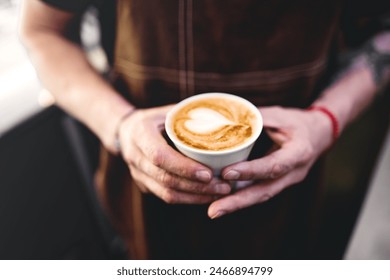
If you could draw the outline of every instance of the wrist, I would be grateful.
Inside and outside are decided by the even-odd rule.
[[[116,154],[120,154],[122,152],[122,148],[121,141],[120,132],[124,122],[134,113],[135,113],[136,109],[135,107],[131,107],[125,114],[124,113],[117,123],[115,127],[113,145],[114,151]]]
[[[313,118],[313,124],[312,122],[313,127],[318,129],[321,133],[320,141],[322,143],[322,147],[321,152],[330,148],[335,142],[339,136],[340,132],[339,128],[339,124],[336,116],[329,109],[324,106],[314,106],[314,105],[307,108],[307,111],[312,114]]]
[[[338,119],[337,118],[333,112],[326,107],[325,106],[313,105],[306,109],[309,111],[315,111],[320,113],[327,118],[331,125],[331,132],[333,142],[336,141],[339,136],[340,132],[340,128]]]
[[[124,106],[119,107],[113,111],[104,123],[102,123],[102,128],[100,131],[100,138],[103,145],[107,150],[114,154],[118,154],[119,153],[117,140],[119,136],[119,131],[123,121],[129,117],[132,112],[135,111],[135,107],[134,107],[129,104],[125,104]]]
[[[339,133],[343,131],[347,125],[353,121],[371,102],[375,96],[375,85],[371,76],[370,70],[366,68],[360,68],[344,76],[344,78],[325,90],[315,102],[310,106],[322,106],[330,110],[335,116],[338,121],[339,127]]]

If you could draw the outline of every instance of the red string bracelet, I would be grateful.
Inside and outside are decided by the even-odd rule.
[[[330,119],[332,126],[332,134],[333,142],[335,142],[339,135],[339,123],[337,119],[333,113],[328,109],[326,107],[320,106],[310,106],[310,107],[306,109],[309,111],[319,111],[323,113]]]

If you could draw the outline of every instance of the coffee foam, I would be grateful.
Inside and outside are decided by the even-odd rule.
[[[212,133],[227,125],[234,125],[234,123],[228,119],[223,115],[216,111],[208,108],[196,108],[189,111],[188,114],[189,118],[184,124],[187,129],[193,133],[204,134],[208,133]]]
[[[195,100],[187,104],[181,108],[173,115],[172,122],[172,127],[175,134],[178,139],[185,144],[191,147],[205,150],[216,151],[230,149],[245,143],[252,135],[256,121],[256,116],[247,106],[241,102],[227,98],[219,97],[210,97],[206,99]]]

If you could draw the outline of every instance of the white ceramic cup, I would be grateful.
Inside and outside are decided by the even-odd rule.
[[[222,169],[227,166],[247,159],[256,141],[260,135],[263,127],[263,122],[261,114],[257,107],[247,100],[235,95],[224,93],[216,93],[205,93],[196,95],[185,99],[177,104],[168,112],[165,123],[165,129],[168,136],[179,151],[188,157],[193,159],[209,167],[213,170],[215,176],[219,176]],[[171,122],[173,117],[178,110],[189,103],[198,100],[211,98],[209,97],[222,97],[244,105],[256,115],[256,122],[253,127],[254,130],[250,138],[238,146],[229,149],[218,151],[214,151],[198,149],[187,145],[178,139],[173,131]]]

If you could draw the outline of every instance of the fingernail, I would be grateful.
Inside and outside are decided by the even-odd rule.
[[[214,219],[219,218],[226,214],[226,212],[222,211],[218,211],[216,214],[211,217],[211,219]]]
[[[196,177],[199,181],[200,180],[204,182],[209,182],[211,179],[212,178],[210,172],[209,172],[205,170],[201,170],[196,172]]]
[[[227,194],[231,192],[231,187],[227,184],[218,184],[214,186],[214,189],[216,193],[221,194]]]
[[[228,171],[224,176],[223,175],[224,179],[229,180],[234,180],[239,179],[240,175],[240,173],[234,170],[232,170]]]

